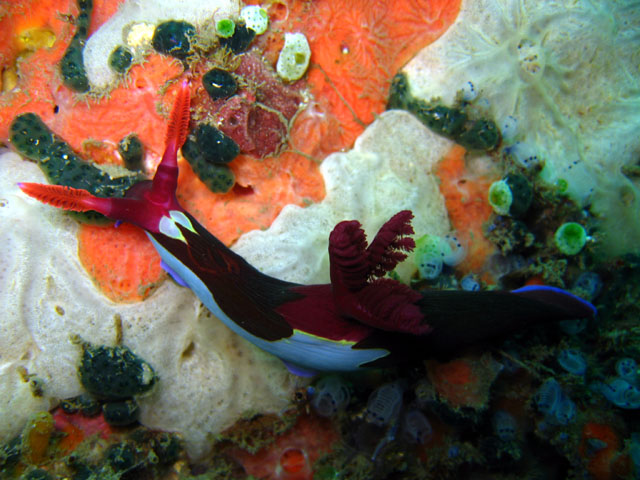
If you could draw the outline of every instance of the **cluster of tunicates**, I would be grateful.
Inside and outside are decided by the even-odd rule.
[[[493,120],[485,118],[479,118],[475,112],[470,113],[469,104],[477,99],[477,92],[472,82],[467,82],[461,87],[459,104],[451,107],[414,98],[409,90],[406,77],[402,72],[393,77],[387,108],[404,109],[415,115],[422,123],[435,132],[449,138],[466,148],[472,150],[490,151],[496,148],[500,142],[500,133],[496,124]]]
[[[636,409],[640,408],[640,393],[637,362],[631,358],[622,358],[617,361],[615,369],[617,376],[605,383],[601,382],[594,384],[594,389],[600,392],[610,402],[616,406],[625,409]]]
[[[426,234],[416,240],[416,247],[413,253],[414,262],[417,267],[420,278],[425,279],[434,279],[438,277],[442,271],[444,265],[453,266],[457,265],[466,257],[466,250],[460,241],[455,235],[451,234],[441,237],[436,235]]]
[[[544,382],[536,394],[535,399],[536,406],[541,413],[545,414],[545,418],[551,425],[567,425],[575,419],[576,411],[576,404],[569,398],[560,385],[555,379],[551,378]]]
[[[80,382],[89,394],[96,400],[102,402],[102,412],[106,422],[115,426],[129,425],[137,420],[139,408],[133,396],[148,392],[158,381],[152,366],[129,350],[126,346],[109,347],[105,346],[97,346],[87,343],[82,343],[83,352],[78,371]],[[82,397],[66,402],[67,409],[79,408],[83,413],[92,412],[90,399]]]
[[[235,182],[235,176],[227,165],[239,154],[240,150],[235,141],[210,124],[201,123],[190,134],[182,147],[182,153],[198,177],[207,187],[211,191],[217,193],[226,193],[232,188]]]
[[[386,429],[386,433],[377,444],[370,460],[375,460],[384,447],[396,439],[399,431],[402,439],[409,443],[424,444],[432,436],[432,427],[426,416],[418,409],[414,407],[403,409],[403,402],[404,386],[402,381],[394,381],[380,386],[371,393],[365,410],[365,419],[369,424]]]

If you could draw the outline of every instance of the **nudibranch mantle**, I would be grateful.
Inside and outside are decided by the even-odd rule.
[[[95,210],[116,220],[133,223],[144,229],[158,251],[170,273],[192,289],[204,304],[230,328],[259,347],[279,357],[296,373],[320,371],[355,370],[364,367],[385,366],[407,357],[413,352],[449,353],[457,348],[505,334],[531,324],[560,319],[593,316],[596,310],[587,302],[558,289],[539,287],[510,292],[434,291],[419,293],[400,283],[382,276],[394,269],[415,246],[410,211],[401,211],[385,223],[369,245],[360,223],[354,220],[340,222],[330,235],[331,284],[303,285],[288,282],[263,274],[227,247],[180,206],[175,194],[178,175],[177,151],[185,141],[190,115],[189,105],[190,85],[184,80],[179,91],[168,127],[165,153],[152,182],[142,182],[128,190],[124,198],[98,198],[86,191],[67,187],[23,183],[18,185],[24,192],[48,204],[74,211]]]
[[[292,335],[279,342],[268,341],[253,334],[244,329],[233,319],[228,316],[218,304],[211,289],[191,270],[167,250],[153,234],[147,233],[147,235],[172,273],[177,274],[180,278],[196,295],[209,310],[228,327],[237,334],[245,338],[260,348],[275,355],[284,361],[291,370],[300,373],[307,369],[311,372],[316,371],[346,371],[357,370],[360,366],[386,356],[390,353],[387,349],[377,349],[355,350],[351,348],[357,342],[346,340],[332,340],[294,328]],[[301,364],[301,359],[305,359],[303,369],[294,367]]]

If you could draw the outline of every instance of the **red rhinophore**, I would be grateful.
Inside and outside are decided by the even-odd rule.
[[[177,152],[186,139],[190,115],[190,83],[186,80],[182,82],[173,109],[167,131],[165,152],[152,182],[148,181],[140,182],[129,189],[124,198],[105,198],[94,196],[89,191],[63,186],[23,183],[17,184],[25,193],[43,202],[63,209],[81,212],[94,210],[112,219],[129,222],[151,232],[158,233],[160,219],[171,210],[183,210],[175,196],[178,177]]]
[[[165,142],[165,152],[155,174],[151,191],[148,196],[148,200],[153,203],[166,208],[172,208],[172,204],[176,202],[175,198],[178,176],[177,153],[179,148],[183,145],[187,137],[190,115],[190,83],[185,79],[181,84],[172,111]]]
[[[85,190],[64,186],[41,184],[23,182],[25,183],[18,183],[19,188],[25,193],[43,203],[67,210],[79,212],[84,212],[92,210],[97,211],[105,215],[109,214],[111,210],[111,204],[110,199],[97,197]]]

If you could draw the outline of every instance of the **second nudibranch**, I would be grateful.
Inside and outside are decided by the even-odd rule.
[[[177,152],[186,139],[190,117],[190,86],[185,80],[180,87],[168,127],[165,152],[152,181],[144,181],[131,188],[123,198],[99,198],[86,191],[68,187],[25,183],[18,184],[26,194],[57,207],[74,211],[97,211],[114,220],[130,222],[144,229],[162,258],[162,264],[177,282],[190,288],[210,311],[235,332],[264,350],[280,357],[295,374],[322,371],[349,371],[366,367],[387,366],[417,352],[423,355],[449,354],[462,347],[516,331],[532,324],[568,318],[592,317],[596,311],[591,304],[559,289],[548,287],[526,288],[511,292],[434,291],[421,294],[394,280],[385,277],[414,247],[411,211],[401,211],[385,223],[369,245],[359,221],[343,221],[330,234],[329,249],[331,284],[301,285],[280,280],[263,274],[224,245],[181,206],[176,197],[178,173]]]

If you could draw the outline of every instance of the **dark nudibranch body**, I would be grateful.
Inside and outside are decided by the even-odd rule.
[[[98,198],[84,190],[49,185],[19,184],[24,192],[46,203],[72,211],[95,210],[113,219],[133,223],[144,229],[160,255],[164,266],[179,283],[190,288],[213,314],[234,331],[259,347],[281,358],[297,374],[323,371],[348,371],[362,368],[387,366],[417,354],[424,356],[455,353],[466,346],[499,337],[542,322],[594,316],[596,310],[591,304],[562,290],[550,287],[529,287],[511,292],[435,291],[420,293],[384,275],[394,269],[415,246],[410,211],[401,211],[384,224],[369,245],[359,221],[340,222],[330,235],[329,248],[331,284],[301,285],[280,280],[263,274],[223,244],[182,207],[175,196],[178,175],[177,152],[186,140],[189,120],[189,83],[183,82],[169,124],[164,155],[152,182],[142,182],[129,189],[124,198]]]

